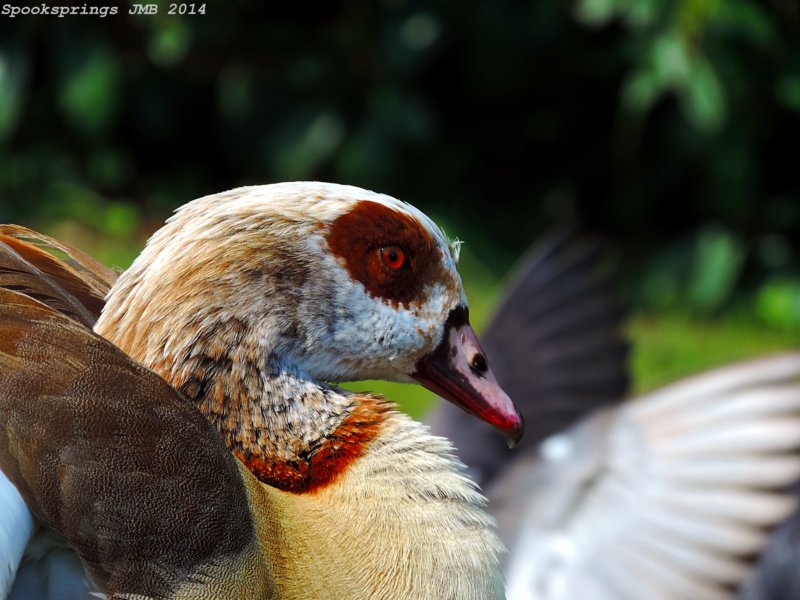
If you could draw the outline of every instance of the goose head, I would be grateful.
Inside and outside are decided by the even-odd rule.
[[[512,402],[497,383],[468,320],[468,304],[456,266],[458,249],[428,217],[407,203],[355,187],[320,183],[290,183],[242,188],[202,198],[184,205],[148,242],[146,248],[115,285],[95,329],[193,397],[207,393],[209,385],[230,388],[230,382],[209,382],[208,373],[197,375],[198,369],[218,370],[226,365],[237,371],[246,382],[274,374],[273,390],[287,380],[329,382],[376,378],[404,382],[417,381],[501,430],[513,442],[522,435],[523,423]]]

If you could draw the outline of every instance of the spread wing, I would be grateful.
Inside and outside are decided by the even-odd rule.
[[[525,418],[526,432],[522,441],[512,452],[494,430],[448,403],[441,403],[429,420],[433,432],[452,440],[475,480],[486,488],[508,463],[536,450],[541,440],[567,427],[597,407],[621,401],[628,386],[627,362],[628,346],[621,333],[623,312],[614,294],[612,278],[603,269],[604,248],[599,242],[581,235],[574,228],[559,231],[540,243],[522,261],[512,277],[488,327],[481,339],[498,381],[513,400]]]
[[[674,384],[614,410],[603,410],[574,428],[543,443],[542,459],[497,482],[493,498],[498,519],[514,518],[513,525],[504,523],[511,551],[509,570],[509,599],[569,600],[579,598],[635,600],[646,598],[699,600],[728,598],[752,568],[750,561],[766,547],[771,529],[788,516],[797,503],[791,488],[800,474],[800,352],[731,366]]]
[[[49,306],[92,328],[103,307],[105,297],[118,275],[80,251],[45,235],[17,225],[0,225],[0,287],[18,291],[41,301]]]
[[[182,583],[202,584],[219,572],[243,576],[229,563],[254,545],[254,521],[247,502],[245,479],[236,462],[205,418],[167,383],[80,324],[17,292],[0,290],[0,468],[14,484],[37,519],[61,534],[78,554],[87,572],[99,588],[111,594],[133,593],[166,598]]]

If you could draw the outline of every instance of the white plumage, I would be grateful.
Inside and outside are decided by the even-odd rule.
[[[33,533],[34,527],[33,519],[22,498],[16,489],[4,474],[0,471],[0,527],[0,598],[5,598],[11,589],[19,565],[26,547]]]

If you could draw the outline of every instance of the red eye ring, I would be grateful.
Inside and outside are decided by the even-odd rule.
[[[404,250],[398,246],[394,245],[382,247],[380,250],[381,257],[385,265],[392,270],[398,270],[404,267],[406,263],[406,256]]]

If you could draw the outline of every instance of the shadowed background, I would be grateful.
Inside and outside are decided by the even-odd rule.
[[[608,238],[620,273],[621,293],[632,308],[629,331],[635,342],[632,363],[637,391],[701,368],[795,344],[800,336],[800,185],[797,141],[800,135],[800,9],[793,0],[549,0],[458,3],[393,0],[301,5],[239,1],[205,4],[205,14],[170,16],[163,2],[158,15],[130,16],[124,3],[115,17],[0,17],[0,221],[25,223],[77,245],[109,264],[125,268],[170,211],[193,198],[240,185],[303,179],[336,181],[378,190],[415,203],[465,242],[462,269],[477,327],[484,323],[514,260],[549,227],[575,217]],[[421,390],[384,386],[384,390],[418,415],[431,397]]]

